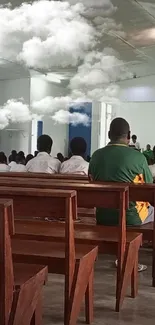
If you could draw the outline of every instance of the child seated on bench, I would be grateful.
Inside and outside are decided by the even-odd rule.
[[[60,173],[65,174],[75,174],[88,175],[88,170],[89,164],[84,158],[86,152],[87,146],[86,141],[81,137],[76,137],[72,139],[70,143],[70,147],[72,155],[72,157],[66,161],[65,161],[61,164]]]
[[[53,141],[50,136],[46,135],[42,135],[38,138],[37,143],[37,148],[39,152],[38,152],[37,156],[32,159],[27,163],[26,168],[28,172],[32,172],[49,173],[53,174],[54,173],[58,173],[61,164],[59,160],[50,156],[51,151],[53,143]]]

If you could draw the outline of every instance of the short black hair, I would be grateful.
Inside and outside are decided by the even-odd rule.
[[[132,134],[132,139],[133,139],[137,140],[137,136],[134,134],[133,136]]]
[[[81,137],[76,137],[72,139],[70,143],[70,148],[73,155],[78,155],[82,156],[86,153],[87,145],[85,139]]]
[[[110,125],[109,136],[110,140],[116,141],[122,138],[127,137],[129,140],[130,138],[130,128],[129,124],[125,119],[118,117],[113,120]]]
[[[26,165],[28,162],[29,161],[35,157],[31,154],[29,154],[26,156],[25,163]]]
[[[16,150],[12,150],[11,154],[8,159],[9,159],[9,163],[13,161],[16,162],[17,151]]]
[[[19,151],[17,155],[23,158],[25,158],[25,155],[23,151]]]
[[[45,152],[49,153],[51,152],[51,148],[52,148],[53,141],[50,136],[49,136],[45,134],[43,135],[42,135],[38,138],[37,143],[37,148],[39,152]]]
[[[16,157],[16,162],[17,164],[21,164],[25,165],[25,156],[24,156],[19,152]]]
[[[5,164],[7,164],[7,158],[4,152],[0,152],[0,163]]]

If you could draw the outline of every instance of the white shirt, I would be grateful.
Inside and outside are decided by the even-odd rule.
[[[151,173],[154,179],[155,177],[155,164],[149,166]]]
[[[10,167],[8,165],[4,164],[1,164],[0,162],[0,172],[9,172],[10,171]]]
[[[11,168],[10,166],[10,172],[26,172],[27,171],[26,166],[22,164],[18,164],[14,162],[14,164],[12,164]]]
[[[131,142],[130,144],[131,146],[135,146],[136,149],[140,150],[141,148],[140,147],[140,143],[138,142],[134,142],[136,143]]]
[[[11,162],[7,165],[11,167],[17,164],[16,163],[15,161],[11,161]]]
[[[29,172],[49,173],[53,174],[54,173],[58,173],[61,164],[59,160],[55,158],[52,158],[48,153],[44,152],[39,152],[38,155],[29,161],[26,166],[26,170]]]
[[[60,173],[65,174],[75,174],[88,175],[88,173],[89,163],[84,160],[81,156],[77,156],[75,155],[70,158],[70,159],[66,161],[61,164]]]

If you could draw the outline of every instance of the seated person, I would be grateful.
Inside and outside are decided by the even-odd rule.
[[[13,164],[10,168],[10,172],[26,172],[25,160],[21,154],[20,156],[19,152],[16,157],[16,161],[15,164]]]
[[[137,143],[137,136],[136,135],[132,135],[132,141],[130,142],[130,146],[132,147],[136,147],[134,148],[140,151],[140,145],[138,141]]]
[[[11,169],[10,168],[7,164],[7,158],[4,153],[5,152],[0,152],[0,172],[7,172]]]
[[[59,160],[55,158],[52,158],[50,155],[52,147],[53,141],[50,136],[46,135],[42,135],[38,138],[37,143],[37,149],[39,152],[36,157],[35,157],[28,162],[26,166],[27,171],[30,172],[50,173],[52,174],[54,173],[58,173],[61,164]]]
[[[86,154],[87,145],[85,140],[81,137],[76,137],[72,139],[70,143],[70,147],[72,155],[71,158],[61,164],[60,173],[69,174],[75,174],[88,175],[88,170],[89,164],[88,162],[84,160],[85,152]]]
[[[62,153],[58,153],[57,155],[57,159],[62,163],[64,162],[64,155],[63,157]]]
[[[28,154],[25,159],[25,166],[28,162],[29,161],[35,157],[31,154]]]
[[[9,165],[10,167],[14,165],[16,165],[16,161],[17,151],[16,150],[12,150],[11,155],[9,157]]]
[[[94,153],[90,162],[89,173],[94,181],[115,182],[152,183],[153,179],[149,168],[146,159],[142,153],[133,149],[128,147],[128,145],[130,138],[130,129],[129,125],[126,120],[121,118],[117,118],[112,121],[110,126],[109,137],[111,142],[105,147],[98,150]],[[130,202],[130,205],[126,215],[127,225],[138,225],[152,221],[154,218],[153,209],[148,202]],[[97,213],[96,216],[98,224],[111,225],[118,225],[118,211],[109,209],[97,209]]]
[[[130,129],[129,125],[126,120],[120,118],[116,118],[111,122],[109,134],[110,142],[106,147],[99,149],[94,153],[90,162],[89,172],[90,176],[94,181],[115,182],[152,183],[153,179],[148,166],[146,159],[143,154],[127,146],[130,139]],[[127,225],[140,225],[154,220],[154,210],[152,206],[147,202],[130,202],[129,207],[127,211],[126,216]],[[112,209],[101,208],[97,208],[96,213],[97,224],[110,225],[118,225],[119,219],[118,210]],[[146,270],[148,266],[139,264],[138,269],[139,272]],[[116,263],[117,266],[117,260]]]
[[[153,162],[154,156],[152,149],[151,151],[151,146],[148,144],[147,143],[146,149],[143,153],[147,160],[148,164],[151,164],[152,160]]]

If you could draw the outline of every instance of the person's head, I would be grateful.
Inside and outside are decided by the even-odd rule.
[[[58,153],[57,156],[57,158],[61,163],[64,162],[64,155],[63,157],[62,153]]]
[[[16,150],[12,150],[11,153],[13,155],[17,155],[17,151]]]
[[[34,153],[34,157],[36,157],[38,155],[38,151],[36,150]]]
[[[87,162],[90,162],[91,158],[88,154],[87,157]]]
[[[35,157],[31,154],[29,154],[26,156],[25,163],[26,165],[28,162],[29,161]]]
[[[51,152],[53,141],[50,136],[43,134],[45,135],[42,135],[38,138],[37,143],[37,148],[39,152],[47,152],[49,155]]]
[[[76,137],[72,139],[70,143],[70,148],[73,155],[84,156],[86,152],[87,147],[86,140],[85,142],[84,138],[80,137]]]
[[[110,127],[109,134],[109,138],[111,142],[121,142],[125,144],[128,144],[130,140],[130,127],[128,123],[125,119],[121,118],[116,118],[111,122]]]
[[[147,144],[146,149],[148,151],[152,150],[151,149],[151,148],[150,144]]]
[[[135,143],[136,143],[137,139],[137,136],[136,135],[132,135],[132,142]]]
[[[18,153],[18,157],[19,155],[20,157],[25,159],[25,155],[23,151],[19,151]]]
[[[7,158],[5,154],[3,153],[5,152],[0,152],[0,164],[7,164]]]
[[[16,150],[12,150],[11,155],[9,157],[9,163],[13,161],[16,162],[17,151]]]
[[[16,157],[16,162],[17,164],[21,164],[25,165],[25,157],[19,153],[18,153]]]

